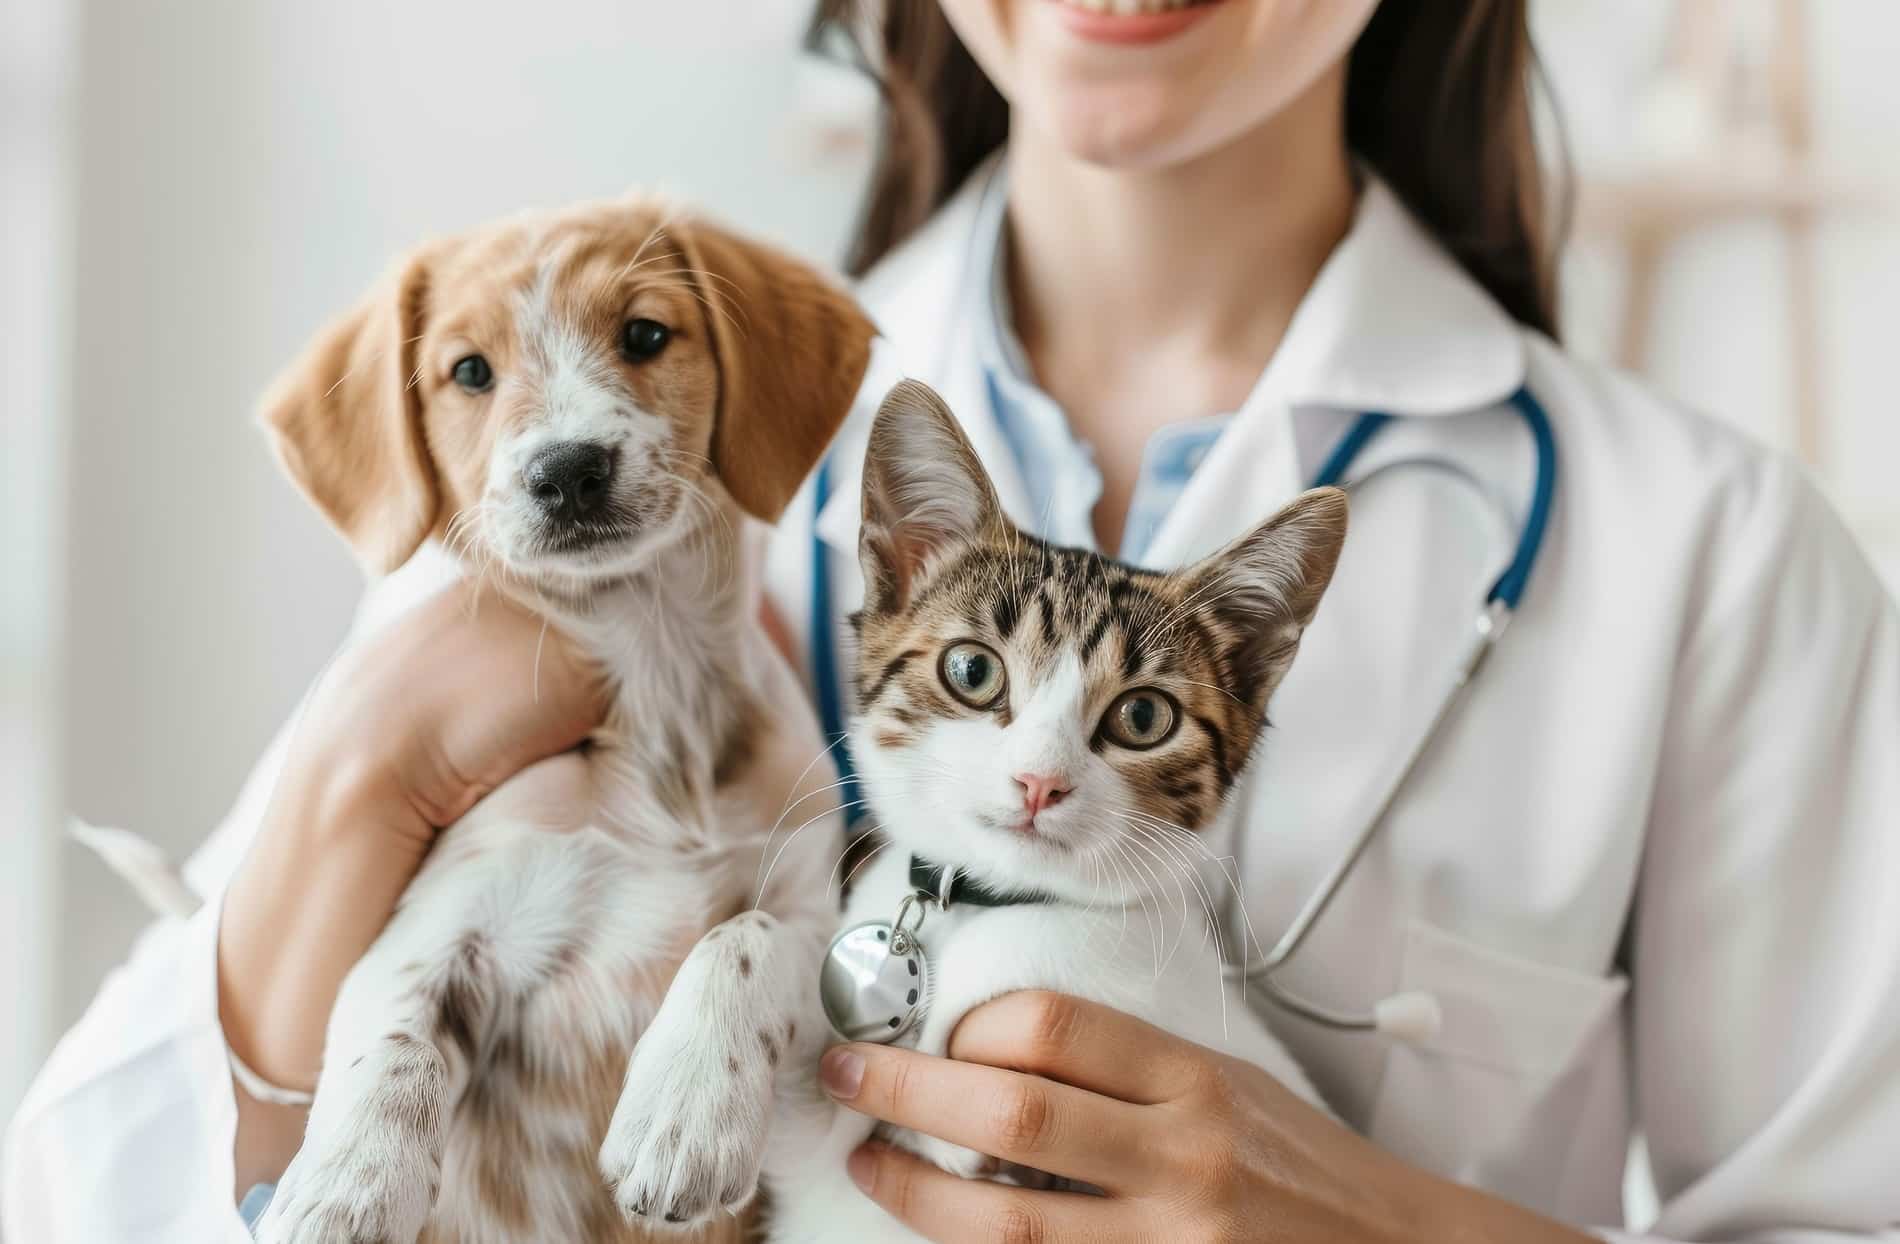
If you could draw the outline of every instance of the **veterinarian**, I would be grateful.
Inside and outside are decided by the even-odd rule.
[[[1560,468],[1537,566],[1517,619],[1382,821],[1380,833],[1277,983],[1317,1006],[1355,1014],[1402,990],[1429,994],[1443,1018],[1411,1039],[1331,1029],[1256,998],[1345,1123],[1306,1109],[1261,1073],[1097,1007],[1020,994],[972,1012],[942,1061],[881,1047],[838,1047],[823,1064],[833,1094],[873,1115],[1098,1184],[1114,1203],[958,1180],[900,1155],[867,1148],[851,1164],[864,1191],[933,1240],[1254,1239],[1541,1241],[1890,1239],[1900,1206],[1900,617],[1842,527],[1796,466],[1563,350],[1556,337],[1549,197],[1529,121],[1532,64],[1521,0],[1295,4],[1234,0],[1121,17],[1066,0],[907,0],[868,24],[826,0],[827,41],[866,31],[893,104],[853,256],[864,298],[906,365],[946,394],[1020,522],[1141,564],[1172,565],[1212,549],[1300,490],[1363,413],[1395,416],[1353,471],[1429,456],[1446,471],[1395,471],[1355,489],[1352,533],[1337,579],[1283,688],[1231,842],[1247,926],[1271,945],[1357,833],[1443,681],[1490,571],[1529,513],[1538,459],[1512,399],[1528,392],[1550,419]],[[237,1200],[281,1171],[301,1135],[301,1111],[267,1100],[317,1062],[336,984],[379,930],[438,827],[525,765],[580,740],[600,711],[585,671],[551,641],[532,695],[539,626],[503,608],[466,617],[454,590],[349,649],[270,753],[192,873],[219,902],[150,933],[46,1068],[12,1136],[5,1201],[23,1241],[83,1221],[103,1240],[243,1240]],[[835,445],[826,505],[808,488],[778,533],[768,576],[788,652],[810,651],[814,555],[827,559],[832,626],[856,603],[857,425]],[[1644,1137],[1662,1208],[1648,1236],[1623,1234],[1620,1189],[1631,1135]],[[226,1043],[268,1084],[235,1085]]]

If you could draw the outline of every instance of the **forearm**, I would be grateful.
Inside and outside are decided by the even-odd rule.
[[[231,1049],[267,1082],[289,1089],[312,1090],[321,1067],[326,1026],[342,981],[382,929],[415,863],[390,859],[411,849],[418,860],[427,840],[373,828],[391,813],[387,803],[341,789],[327,794],[304,790],[292,779],[278,791],[257,841],[231,882],[218,933],[218,996],[220,1021]],[[235,1194],[241,1197],[252,1185],[277,1179],[301,1145],[307,1109],[258,1101],[236,1085]]]

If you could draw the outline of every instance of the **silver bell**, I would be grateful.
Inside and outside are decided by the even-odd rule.
[[[915,935],[897,935],[892,924],[871,921],[846,930],[833,939],[822,966],[820,986],[822,1004],[833,1029],[846,1040],[890,1043],[910,1031],[921,1019],[929,1003],[929,964]]]

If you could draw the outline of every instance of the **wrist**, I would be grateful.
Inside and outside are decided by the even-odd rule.
[[[1395,1239],[1482,1244],[1492,1241],[1514,1244],[1597,1244],[1594,1237],[1468,1186],[1395,1161],[1400,1185],[1398,1199],[1408,1220],[1395,1225]]]

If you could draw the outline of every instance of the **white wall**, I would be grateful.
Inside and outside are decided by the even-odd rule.
[[[813,169],[787,119],[800,102],[793,9],[759,2],[677,5],[580,0],[536,4],[341,0],[295,5],[236,0],[83,3],[76,338],[72,451],[68,742],[71,804],[87,819],[136,827],[183,853],[218,819],[254,755],[337,640],[360,586],[344,550],[279,477],[249,422],[256,394],[325,318],[349,305],[398,251],[421,238],[519,208],[655,185],[673,189],[747,227],[819,257],[832,257],[852,216],[854,169]],[[76,1015],[143,917],[121,885],[88,855],[66,852],[58,1022]]]
[[[56,1],[7,13],[0,45],[0,246],[0,438],[0,682],[0,1120],[9,1116],[53,1030],[52,983],[55,977],[58,882],[56,839],[63,793],[58,742],[64,535],[58,516],[63,487],[70,237],[71,195],[72,13]]]

